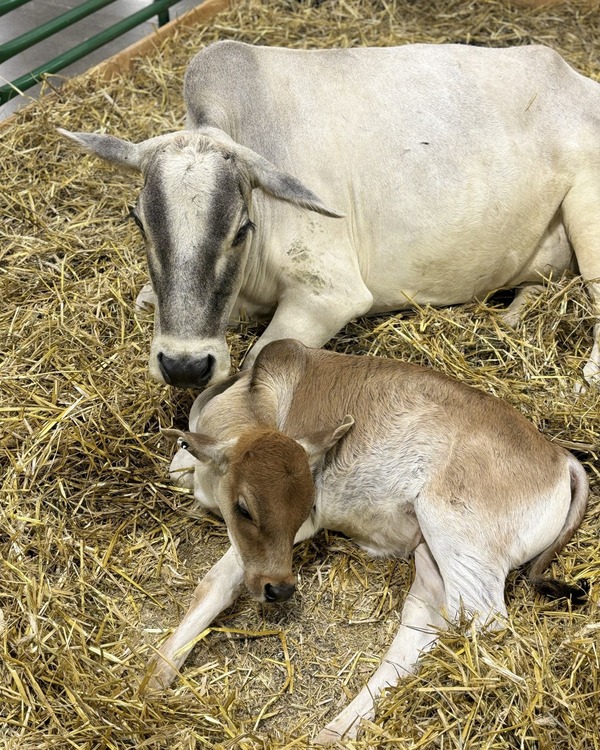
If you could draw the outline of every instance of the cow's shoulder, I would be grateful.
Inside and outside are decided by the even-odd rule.
[[[195,75],[212,70],[216,73],[224,67],[235,66],[245,63],[256,55],[256,51],[260,49],[260,47],[233,40],[222,40],[207,46],[195,55],[189,64],[186,73],[186,78]]]
[[[507,54],[517,59],[522,61],[524,72],[530,71],[532,67],[537,70],[544,71],[548,74],[560,78],[564,76],[575,76],[575,71],[558,52],[547,46],[538,44],[514,47],[507,50]]]

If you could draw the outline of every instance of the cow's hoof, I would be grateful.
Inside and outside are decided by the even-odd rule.
[[[589,360],[583,369],[583,376],[585,381],[589,386],[596,387],[600,387],[600,366],[595,360]]]
[[[519,325],[521,321],[521,310],[511,310],[509,307],[499,312],[499,317],[503,320],[505,324],[511,328],[516,329]]]
[[[161,658],[157,656],[152,658],[147,667],[145,675],[140,684],[139,692],[146,697],[151,698],[162,692],[170,686],[178,675],[178,671],[172,666]]]
[[[157,299],[151,282],[147,282],[141,289],[136,299],[135,305],[136,311],[147,311],[153,309],[157,306]]]
[[[347,720],[340,721],[334,720],[321,730],[313,742],[318,745],[332,745],[350,739],[355,739],[358,734],[360,722],[360,717],[356,717],[356,719],[349,727]]]
[[[585,394],[590,387],[595,388],[600,388],[600,366],[595,361],[591,360],[583,367],[583,374],[584,382],[576,382],[573,389],[576,394]]]

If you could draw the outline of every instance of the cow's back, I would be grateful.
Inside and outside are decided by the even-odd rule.
[[[416,44],[396,47],[319,50],[296,50],[225,41],[205,47],[191,62],[186,73],[184,92],[191,127],[206,125],[221,128],[239,142],[275,161],[279,153],[284,161],[281,167],[293,166],[306,150],[313,156],[323,153],[335,154],[344,165],[355,164],[357,155],[388,156],[381,168],[388,170],[395,157],[389,147],[403,145],[429,131],[431,140],[417,145],[440,146],[434,141],[463,134],[465,143],[454,144],[459,150],[472,141],[473,130],[491,137],[509,135],[520,138],[532,130],[552,141],[557,132],[565,134],[589,115],[598,126],[600,118],[600,86],[573,71],[559,55],[543,45],[500,49],[453,45]],[[598,105],[594,115],[589,107],[581,107],[581,97],[595,96]],[[485,141],[486,147],[500,145],[495,141]]]

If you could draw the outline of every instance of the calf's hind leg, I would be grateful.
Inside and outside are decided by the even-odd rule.
[[[400,678],[414,672],[420,654],[433,646],[438,637],[438,630],[446,628],[445,609],[445,589],[437,565],[425,543],[420,543],[415,550],[415,577],[403,608],[401,625],[390,647],[376,671],[354,700],[332,721],[319,733],[315,740],[316,744],[326,745],[342,739],[356,737],[361,719],[374,717],[374,702],[384,688],[397,685]]]

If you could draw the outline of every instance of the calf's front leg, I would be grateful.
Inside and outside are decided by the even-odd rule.
[[[213,566],[195,589],[188,611],[180,624],[169,638],[160,648],[157,655],[151,660],[147,672],[148,676],[146,689],[155,690],[168,687],[176,676],[179,669],[192,649],[195,638],[207,628],[222,611],[233,604],[238,597],[243,584],[243,570],[237,554],[231,547],[217,563]]]
[[[403,608],[401,625],[391,645],[379,667],[355,699],[315,737],[315,744],[326,745],[345,739],[356,737],[361,720],[374,718],[374,702],[384,688],[397,685],[400,678],[414,672],[420,654],[433,646],[438,637],[438,630],[446,628],[446,621],[442,613],[445,608],[445,589],[438,567],[425,542],[415,548],[415,577]]]

